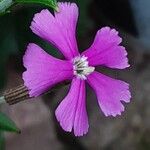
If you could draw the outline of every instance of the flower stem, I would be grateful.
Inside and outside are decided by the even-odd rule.
[[[7,90],[4,94],[5,100],[9,105],[11,105],[25,100],[31,98],[29,96],[29,92],[27,88],[23,85],[21,85],[17,87],[16,88]]]
[[[23,84],[15,88],[7,90],[4,94],[4,95],[0,97],[0,104],[4,103],[8,103],[10,105],[16,104],[22,101],[33,98],[34,97],[30,97],[29,95],[29,91],[26,86],[24,86]],[[67,81],[65,82],[60,83],[53,88],[49,91],[45,93],[43,94],[45,94],[53,92],[58,89],[64,87],[62,86],[68,85],[69,82]]]

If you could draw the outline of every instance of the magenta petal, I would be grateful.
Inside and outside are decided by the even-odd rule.
[[[55,16],[52,15],[49,11],[50,10],[43,10],[39,13],[36,14],[32,22],[31,27],[32,31],[39,36],[48,41],[58,48],[67,59],[70,59],[78,55],[78,49],[76,39],[76,25],[78,17],[78,8],[76,4],[74,3],[58,3],[59,9],[59,13],[55,12]]]
[[[88,82],[92,88],[93,88],[96,93],[99,105],[100,106],[102,110],[106,117],[107,116],[112,116],[121,115],[121,112],[124,111],[124,107],[122,103],[120,102],[122,101],[126,102],[130,102],[131,95],[129,91],[129,85],[126,83],[122,81],[113,79],[102,74],[97,72],[93,72],[92,74],[88,76]]]
[[[75,78],[74,78],[72,82],[72,84],[70,90],[68,94],[65,98],[60,104],[57,109],[55,114],[57,119],[60,123],[61,127],[66,131],[71,132],[73,128],[75,136],[81,136],[87,133],[88,131],[89,126],[88,124],[88,120],[86,108],[85,99],[85,82],[86,81]]]
[[[73,72],[72,63],[68,61],[65,61],[57,59],[53,57],[48,54],[38,46],[35,44],[29,44],[28,46],[25,54],[23,60],[24,65],[27,70],[23,73],[23,78],[25,86],[29,89],[31,98],[32,97],[34,96],[38,96],[43,93],[50,89],[53,85],[57,84],[57,83],[70,78],[73,77]]]
[[[102,65],[108,67],[112,68],[123,69],[127,67],[129,67],[127,55],[127,53],[124,47],[118,45],[121,43],[122,39],[118,36],[118,32],[114,29],[110,29],[109,27],[105,27],[98,31],[96,36],[94,42],[90,48],[84,52],[83,53],[82,55],[84,55],[88,57],[89,63],[92,66]]]

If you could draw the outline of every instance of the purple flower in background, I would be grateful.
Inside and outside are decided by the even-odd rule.
[[[114,29],[110,29],[109,27],[105,27],[98,31],[94,41],[90,48],[89,48],[80,54],[78,50],[76,39],[76,25],[78,17],[78,7],[73,3],[58,3],[59,8],[59,12],[55,12],[54,16],[47,10],[42,10],[40,13],[36,14],[31,25],[31,28],[33,32],[42,38],[46,40],[58,48],[61,53],[65,56],[66,60],[61,60],[53,57],[48,54],[41,48],[35,44],[29,44],[23,59],[24,65],[27,70],[23,73],[23,77],[25,85],[29,90],[30,97],[36,97],[47,91],[56,84],[65,80],[72,79],[70,90],[68,94],[62,101],[58,107],[55,114],[57,119],[60,123],[61,127],[66,131],[71,132],[73,129],[76,136],[81,136],[87,133],[89,128],[88,119],[86,108],[86,93],[85,84],[88,83],[93,89],[97,95],[98,103],[101,109],[105,116],[112,116],[121,115],[121,112],[124,111],[124,106],[120,101],[129,102],[131,97],[129,90],[129,85],[122,81],[113,79],[100,73],[95,71],[95,67],[99,65],[111,68],[122,69],[129,67],[127,55],[125,48],[119,45],[121,43],[121,39],[118,35],[118,32]]]

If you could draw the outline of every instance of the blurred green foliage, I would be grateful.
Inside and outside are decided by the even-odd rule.
[[[10,14],[5,15],[7,16],[1,16],[0,19],[0,36],[1,34],[0,39],[0,57],[1,55],[0,64],[0,86],[1,88],[4,84],[4,80],[6,76],[5,73],[6,64],[8,59],[11,54],[17,53],[18,48],[17,46],[17,42],[15,38],[15,32],[14,21]]]
[[[1,130],[0,133],[0,150],[4,150],[5,148],[5,141],[4,134]]]
[[[0,112],[0,150],[4,150],[5,148],[5,144],[4,131],[11,132],[21,133],[20,132],[20,131],[12,120],[4,114]]]
[[[8,118],[5,114],[0,112],[0,131],[6,131],[20,133],[20,131],[15,124],[10,118],[9,120],[9,116]]]

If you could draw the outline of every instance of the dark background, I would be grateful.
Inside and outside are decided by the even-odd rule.
[[[113,77],[122,79],[130,83],[131,87],[132,95],[131,103],[126,105],[126,109],[122,116],[115,118],[106,118],[99,109],[96,102],[96,97],[89,87],[87,89],[88,98],[87,103],[89,117],[90,127],[88,134],[83,137],[79,138],[74,137],[72,134],[62,131],[54,117],[54,111],[59,103],[67,93],[68,87],[66,86],[48,95],[32,100],[22,102],[13,106],[2,105],[1,109],[9,115],[16,123],[20,127],[22,131],[21,135],[11,134],[6,134],[6,150],[64,150],[135,150],[146,150],[150,149],[150,122],[149,118],[150,114],[150,25],[150,4],[149,0],[77,0],[76,2],[80,8],[77,36],[80,50],[82,51],[89,47],[92,42],[97,30],[104,26],[109,26],[120,31],[120,34],[123,38],[123,44],[127,49],[131,67],[125,70],[109,70],[105,69],[99,70]],[[40,45],[49,53],[57,57],[61,57],[57,50],[32,33],[29,27],[34,14],[44,8],[44,6],[34,5],[19,5],[9,14],[0,16],[0,88],[3,90],[15,87],[23,82],[21,78],[21,74],[25,69],[22,64],[22,57],[29,42],[34,42]]]

